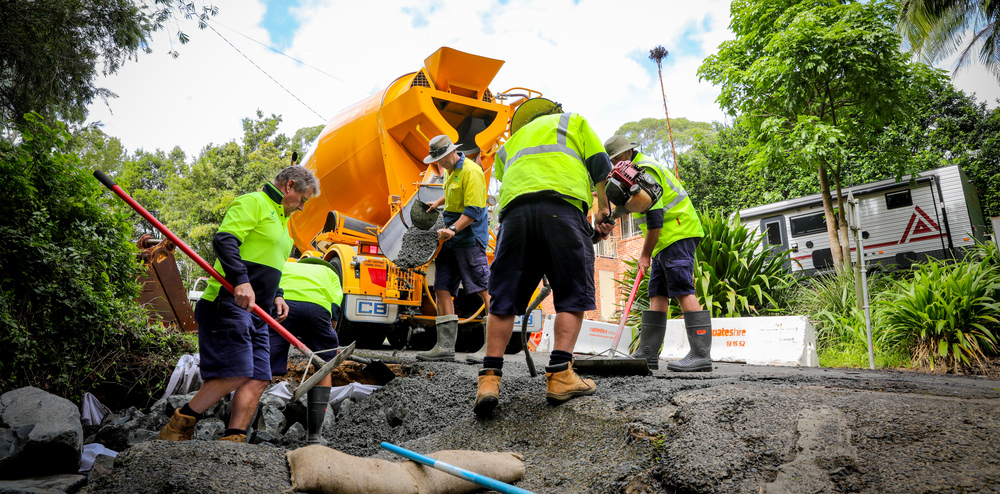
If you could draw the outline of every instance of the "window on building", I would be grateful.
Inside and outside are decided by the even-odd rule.
[[[792,237],[798,237],[821,232],[826,231],[825,214],[821,212],[790,219]],[[779,239],[779,244],[781,243]]]
[[[595,251],[595,255],[599,257],[613,258],[617,258],[617,239],[610,235],[608,238],[601,240],[596,244],[594,245]]]
[[[621,224],[622,239],[626,239],[641,234],[641,230],[634,215],[630,214],[627,216],[619,220],[620,226]]]
[[[910,206],[913,204],[910,190],[907,189],[902,191],[892,192],[885,194],[886,205],[887,209],[893,209]]]

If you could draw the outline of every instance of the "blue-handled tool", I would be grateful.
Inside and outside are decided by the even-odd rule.
[[[504,494],[533,494],[532,492],[470,471],[432,458],[395,445],[387,442],[381,442],[380,447],[393,453],[408,459],[444,472]]]

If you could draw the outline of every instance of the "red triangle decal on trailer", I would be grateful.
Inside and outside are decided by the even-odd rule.
[[[901,244],[906,243],[908,238],[919,235],[936,232],[941,232],[938,224],[929,217],[919,206],[914,206],[915,210],[911,216],[901,239],[898,243]],[[911,239],[910,241],[916,241],[924,239]]]

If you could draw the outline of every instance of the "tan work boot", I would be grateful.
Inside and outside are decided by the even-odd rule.
[[[170,420],[158,434],[158,439],[170,441],[186,441],[191,439],[193,432],[194,426],[197,421],[195,417],[180,413],[180,409],[176,409]]]
[[[499,389],[502,373],[499,369],[484,368],[479,370],[478,385],[477,395],[474,404],[474,413],[481,418],[488,416],[498,404]]]
[[[547,391],[546,396],[547,400],[550,405],[558,405],[574,397],[594,394],[596,390],[596,383],[590,379],[581,379],[572,368],[572,362],[568,362],[551,366],[545,366]]]
[[[231,435],[225,436],[219,439],[221,441],[227,441],[245,443],[247,442],[247,434],[233,434]]]

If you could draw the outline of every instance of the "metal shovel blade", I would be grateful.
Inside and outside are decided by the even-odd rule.
[[[362,371],[374,380],[379,385],[384,385],[396,378],[395,373],[382,361],[378,359],[370,359],[354,356],[348,358],[363,365]]]
[[[440,213],[435,209],[428,213],[427,210],[429,206],[419,199],[415,199],[410,209],[410,219],[413,226],[422,230],[428,230],[432,228],[436,222]]]
[[[324,377],[329,374],[345,360],[351,356],[355,348],[355,344],[353,341],[349,346],[341,350],[335,358],[325,364],[310,377],[297,387],[293,394],[292,401],[298,401],[308,390],[314,386]],[[315,357],[314,353],[312,356]]]

